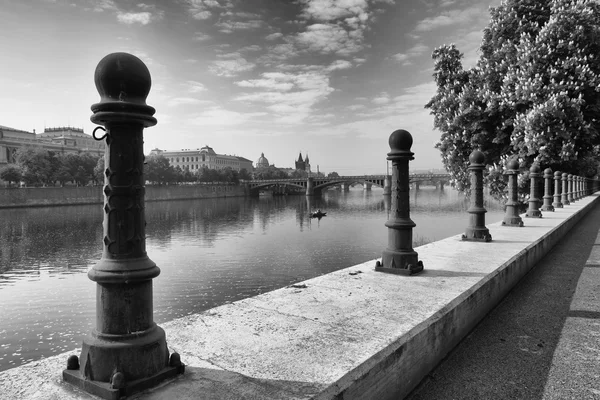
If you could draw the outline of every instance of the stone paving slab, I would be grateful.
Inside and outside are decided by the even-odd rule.
[[[205,399],[307,399],[401,398],[406,395],[472,328],[510,289],[591,207],[598,196],[589,196],[568,207],[545,213],[542,219],[523,218],[526,227],[503,227],[498,223],[487,225],[494,240],[489,243],[463,242],[458,235],[416,248],[425,267],[424,273],[411,277],[374,272],[375,260],[302,282],[306,287],[287,287],[162,324],[171,350],[179,352],[186,367],[186,374],[172,382],[134,397],[148,399],[176,398]],[[94,398],[61,382],[60,375],[69,354],[78,353],[73,351],[9,370],[0,373],[0,398],[45,399],[85,399]]]

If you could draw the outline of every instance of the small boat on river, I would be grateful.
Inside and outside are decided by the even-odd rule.
[[[311,213],[310,216],[312,218],[320,218],[324,216],[326,216],[327,213],[325,212],[321,212],[321,210],[317,210],[317,211]]]

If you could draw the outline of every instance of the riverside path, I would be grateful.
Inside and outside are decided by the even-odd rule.
[[[594,209],[575,226],[556,247],[543,258],[504,299],[406,399],[412,400],[481,399],[528,399],[533,400],[600,399],[600,205],[596,205]]]

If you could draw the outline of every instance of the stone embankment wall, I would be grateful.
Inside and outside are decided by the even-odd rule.
[[[56,187],[34,188],[6,188],[0,189],[0,208],[28,207],[74,205],[93,204],[102,204],[104,199],[102,186],[86,186],[84,187]],[[182,200],[191,199],[245,196],[244,188],[238,185],[212,184],[204,185],[190,185],[146,186],[146,201]]]

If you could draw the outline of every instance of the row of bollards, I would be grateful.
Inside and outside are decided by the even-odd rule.
[[[71,355],[67,361],[67,368],[63,372],[63,379],[87,392],[105,399],[117,400],[157,385],[186,371],[178,353],[169,354],[165,332],[153,321],[153,294],[152,281],[161,271],[147,255],[145,247],[145,181],[144,176],[143,129],[155,125],[154,108],[146,104],[151,84],[150,74],[144,63],[135,56],[125,53],[113,53],[102,59],[96,69],[94,78],[101,100],[92,106],[92,122],[102,125],[94,130],[105,130],[105,135],[97,140],[106,140],[103,235],[103,252],[101,260],[88,272],[88,277],[96,283],[96,326],[83,341],[81,356]],[[392,161],[392,215],[386,223],[388,230],[388,247],[383,253],[382,262],[377,262],[376,270],[386,272],[411,275],[423,271],[423,266],[412,246],[412,228],[417,225],[410,219],[409,196],[409,162],[415,154],[410,151],[413,142],[411,134],[404,130],[397,130],[389,137],[390,151],[387,159]],[[475,150],[471,155],[469,168],[473,193],[469,210],[470,222],[462,239],[490,242],[492,237],[485,225],[485,209],[483,205],[483,186],[484,154]],[[562,173],[562,192],[559,187],[560,172],[555,172],[554,210],[581,198],[589,188],[589,180]],[[516,178],[519,164],[511,161],[507,167],[511,200],[507,204],[506,226],[523,226],[517,211]],[[532,181],[539,175],[539,166],[529,172],[532,180],[531,215],[541,217],[535,191],[538,184]],[[550,190],[546,187],[543,210],[550,210]],[[544,176],[548,187],[552,172],[546,169]]]
[[[423,271],[423,264],[412,247],[412,230],[416,225],[410,218],[409,193],[409,172],[408,161],[414,159],[413,154],[410,150],[413,140],[411,134],[404,130],[397,130],[390,135],[389,142],[391,150],[387,159],[392,161],[392,213],[385,225],[388,227],[388,247],[383,251],[381,261],[376,262],[375,270],[398,274],[413,275]],[[527,210],[525,216],[529,218],[542,218],[542,211],[552,212],[576,201],[597,190],[597,181],[559,171],[553,172],[549,167],[542,173],[539,164],[534,163],[529,170],[530,186],[530,193]],[[476,241],[489,242],[493,239],[485,224],[485,212],[483,193],[483,171],[485,167],[485,156],[480,150],[474,150],[469,157],[470,163],[468,169],[470,173],[471,191],[469,214],[469,223],[462,237],[463,241]],[[518,188],[519,163],[517,159],[507,161],[505,173],[508,178],[508,196],[504,218],[502,222],[502,226],[523,227],[524,223],[519,213]],[[544,182],[544,194],[541,200],[538,195],[542,178]]]

